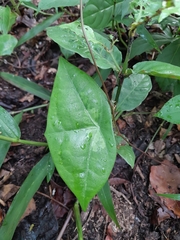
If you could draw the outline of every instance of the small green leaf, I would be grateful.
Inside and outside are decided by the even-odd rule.
[[[143,52],[147,52],[153,49],[154,47],[153,45],[148,42],[143,38],[141,37],[137,37],[139,38],[136,38],[132,45],[131,49],[130,58],[131,59],[138,55],[142,54]],[[170,43],[172,41],[172,37],[170,37],[164,34],[153,34],[151,35],[153,39],[158,47],[162,46],[164,44]],[[139,47],[140,46],[142,47]]]
[[[58,70],[55,81],[49,107],[47,126],[45,134],[52,157],[56,167],[60,175],[67,185],[76,196],[80,203],[83,210],[86,210],[89,202],[99,190],[103,187],[109,176],[114,164],[116,153],[116,147],[112,124],[111,113],[110,108],[105,95],[101,89],[97,85],[88,75],[62,58],[60,58]]]
[[[118,136],[116,136],[115,139],[116,139],[117,149],[117,153],[129,164],[132,168],[134,167],[135,159],[136,158],[133,150],[131,146],[128,145],[122,137]]]
[[[179,79],[180,81],[180,67],[175,66],[171,64],[157,61],[143,61],[145,62],[141,62],[134,65],[133,68],[134,72],[137,73],[148,74],[154,76],[163,77],[167,77],[173,79]]]
[[[11,35],[9,34],[3,34],[5,35],[0,35],[0,56],[9,55],[12,53],[17,43],[17,39]]]
[[[0,6],[0,32],[3,34],[7,34],[16,20],[16,16],[15,14],[11,12],[11,10],[8,6],[4,7]]]
[[[180,124],[180,95],[178,95],[174,97],[167,102],[166,103],[159,112],[158,112],[153,116],[158,117],[167,121],[174,124]]]
[[[158,22],[160,22],[164,19],[168,17],[168,16],[172,14],[176,14],[179,15],[180,13],[180,7],[170,7],[162,10],[158,20]]]
[[[120,94],[116,108],[118,112],[129,111],[135,108],[141,104],[142,102],[147,96],[152,87],[151,81],[149,76],[141,74],[132,74],[127,78],[125,78],[122,85]]]
[[[40,0],[39,4],[38,6],[39,10],[46,10],[52,8],[65,7],[70,6],[74,6],[79,4],[81,2],[78,0],[60,0],[62,1],[56,0],[50,0],[52,1],[44,0]],[[85,3],[89,0],[83,0],[83,3]]]
[[[1,77],[6,81],[19,88],[41,98],[45,100],[49,100],[50,98],[51,93],[46,89],[43,87],[38,85],[37,83],[29,81],[21,77],[4,72],[0,72],[0,77]]]
[[[0,108],[0,131],[2,135],[13,138],[18,139],[19,139],[21,134],[20,131],[19,127],[17,123],[13,118],[6,110],[1,107]]]
[[[0,167],[1,167],[6,156],[11,144],[10,142],[2,140],[0,140],[0,154],[1,152],[0,157]],[[22,113],[17,114],[19,115],[14,116],[14,119],[18,125],[21,121],[22,119]],[[0,112],[0,119],[2,115],[1,114]]]
[[[148,31],[143,24],[142,24],[138,26],[137,29],[137,33],[146,41],[152,46],[152,48],[156,49],[159,53],[160,51],[160,50],[158,46],[154,40],[152,36]]]
[[[67,24],[63,24],[59,26],[51,27],[47,29],[47,33],[50,38],[51,38],[62,47],[71,51],[79,54],[83,57],[85,58],[89,58],[91,61],[93,63],[88,47],[83,35],[80,23],[79,21],[74,21],[74,22]],[[116,46],[113,46],[111,42],[101,35],[93,31],[93,29],[88,26],[84,25],[87,37],[93,53],[97,66],[103,69],[107,69],[111,68],[115,70],[115,71],[119,71],[122,58],[122,54],[121,53],[117,48]]]
[[[46,176],[48,172],[48,169],[49,161],[52,161],[50,154],[47,154],[36,164],[28,175],[28,176],[23,183],[20,189],[16,195],[6,215],[2,225],[0,229],[0,236],[3,236],[3,240],[8,240],[12,239],[15,230],[20,220],[20,219],[27,207],[29,202],[33,196],[40,186],[43,180]]]
[[[115,212],[113,203],[111,194],[110,189],[110,187],[108,181],[107,181],[103,187],[98,193],[98,196],[104,208],[108,214],[114,222],[116,225],[117,226],[119,227],[119,225],[118,221],[116,217],[116,213]]]

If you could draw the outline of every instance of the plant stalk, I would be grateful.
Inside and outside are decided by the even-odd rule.
[[[79,203],[77,200],[74,206],[74,212],[76,224],[77,229],[78,233],[78,240],[83,240],[82,226],[80,214],[79,207]]]
[[[110,106],[112,115],[114,116],[114,111],[111,101],[109,97],[108,92],[103,80],[100,72],[95,60],[93,53],[88,40],[86,34],[84,27],[83,12],[83,7],[82,7],[83,5],[82,0],[80,0],[80,12],[81,26],[84,37],[90,53],[92,60],[97,72],[102,84],[103,88],[108,100],[108,102]]]
[[[11,111],[10,114],[12,115],[23,112],[31,111],[36,109],[45,107],[49,105],[49,103],[45,104],[43,104],[41,105],[35,106],[21,110],[15,111]]]
[[[19,143],[27,145],[37,146],[41,146],[48,147],[48,144],[45,142],[39,142],[27,140],[20,139],[8,137],[6,136],[0,135],[0,140],[4,140],[9,142],[18,143]]]

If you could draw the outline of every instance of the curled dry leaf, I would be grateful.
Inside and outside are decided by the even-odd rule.
[[[125,179],[121,178],[113,177],[115,178],[110,178],[109,180],[109,184],[112,185],[118,186],[118,185],[126,183],[129,183],[129,181]]]
[[[0,207],[0,223],[1,225],[4,218],[4,214],[2,209]]]
[[[32,102],[34,99],[34,95],[33,95],[29,93],[28,93],[20,99],[18,100],[21,102],[23,102],[27,101],[28,102]]]
[[[0,198],[5,202],[15,194],[19,189],[19,187],[13,184],[6,184],[8,185],[4,185],[0,190]]]
[[[180,169],[169,161],[168,160],[164,160],[161,165],[151,167],[150,177],[150,181],[151,185],[155,190],[157,193],[162,194],[168,194],[166,193],[173,194],[177,194],[179,193],[180,179]],[[167,198],[164,197],[160,197],[161,201],[166,205],[168,209],[172,210],[179,218],[180,216],[180,202]]]

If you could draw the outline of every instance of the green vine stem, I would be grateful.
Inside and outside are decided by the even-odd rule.
[[[78,240],[83,240],[82,226],[80,214],[79,207],[79,203],[77,200],[74,206],[74,210],[73,208],[76,222],[76,225],[78,233]]]
[[[6,136],[0,135],[0,140],[4,140],[10,142],[23,144],[28,145],[37,146],[41,146],[48,147],[48,144],[45,142],[39,142],[27,140],[20,139],[8,137]]]
[[[18,113],[31,111],[36,109],[45,107],[49,105],[49,103],[45,103],[47,104],[43,104],[41,105],[35,106],[21,110],[17,111],[11,111],[10,114],[13,115]]]
[[[95,60],[93,53],[88,40],[86,34],[84,27],[83,12],[83,4],[82,0],[80,0],[80,12],[81,26],[84,37],[90,53],[92,60],[97,72],[102,84],[103,88],[108,100],[109,106],[110,104],[111,112],[114,120],[114,111],[113,106],[109,97],[108,92],[103,80],[100,72]]]

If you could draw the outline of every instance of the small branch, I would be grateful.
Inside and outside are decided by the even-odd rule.
[[[66,229],[69,222],[72,216],[73,211],[71,210],[70,210],[67,217],[65,222],[56,240],[61,240],[65,230]]]

